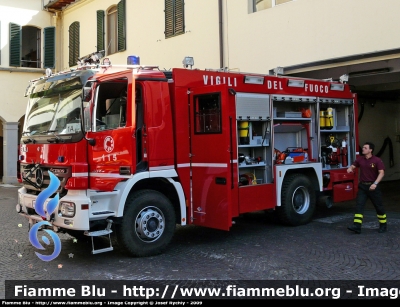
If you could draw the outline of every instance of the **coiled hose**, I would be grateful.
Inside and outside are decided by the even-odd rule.
[[[385,150],[387,145],[389,145],[389,159],[390,167],[393,167],[394,165],[394,157],[392,141],[391,141],[390,137],[386,137],[384,141],[384,143],[382,147],[377,154],[375,154],[376,156],[381,157],[381,156]]]

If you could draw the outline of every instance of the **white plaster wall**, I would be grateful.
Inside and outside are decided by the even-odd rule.
[[[24,26],[28,25],[37,27],[41,29],[52,25],[52,19],[51,14],[42,10],[41,0],[0,0],[0,35],[1,61],[0,68],[7,69],[9,64],[9,23],[11,22]],[[39,70],[32,69],[30,73],[16,72],[12,72],[5,70],[0,70],[0,78],[1,82],[0,87],[1,91],[0,104],[0,119],[9,122],[17,122],[25,112],[27,100],[24,96],[25,90],[27,88],[29,80],[37,78],[43,75]],[[2,130],[1,125],[0,130]]]
[[[270,69],[279,66],[287,66],[347,56],[367,53],[390,49],[399,48],[398,39],[393,39],[393,35],[400,30],[400,19],[398,15],[400,8],[400,0],[297,0],[248,15],[248,0],[223,0],[227,10],[226,21],[227,44],[229,48],[229,68],[238,67],[243,71],[266,73]]]
[[[127,19],[127,51],[114,54],[109,57],[113,64],[126,64],[128,55],[140,55],[141,65],[156,65],[163,69],[168,69],[174,67],[182,67],[182,61],[185,56],[194,56],[195,66],[203,68],[219,68],[218,1],[210,0],[185,0],[185,25],[186,33],[169,39],[165,39],[164,30],[164,0],[143,1],[139,0],[126,0]],[[62,42],[63,69],[68,69],[68,28],[75,21],[80,21],[80,28],[81,42],[86,42],[80,46],[80,57],[96,51],[96,10],[102,10],[106,11],[111,5],[119,3],[115,0],[82,0],[77,4],[72,6],[63,13],[64,28]]]
[[[242,71],[266,73],[275,66],[286,66],[390,49],[399,47],[392,34],[400,29],[400,19],[398,15],[400,8],[400,0],[297,0],[255,13],[249,13],[249,0],[223,0],[224,16],[225,66]],[[127,0],[127,51],[110,56],[113,63],[125,63],[128,55],[139,55],[142,64],[157,65],[163,68],[179,67],[185,54],[195,57],[195,66],[199,68],[219,68],[218,0],[185,0],[185,18],[186,34],[167,39],[164,38],[164,0],[143,1],[139,0]],[[80,49],[81,57],[96,50],[96,9],[106,10],[118,0],[82,0],[64,11],[64,26],[62,44],[63,69],[68,69],[68,26],[75,21],[79,21],[81,25],[81,42],[85,42]]]
[[[7,122],[18,122],[21,117],[25,114],[26,106],[28,98],[24,96],[25,91],[29,83],[29,79],[40,77],[43,74],[36,74],[4,71],[0,71],[0,77],[1,83],[0,88],[3,89],[0,98],[0,120],[3,120]]]

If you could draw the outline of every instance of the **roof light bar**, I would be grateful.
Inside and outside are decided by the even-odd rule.
[[[304,80],[289,79],[288,82],[288,86],[291,87],[304,87],[305,82],[304,81]]]
[[[264,84],[264,77],[258,76],[245,76],[244,83],[249,84],[260,84],[260,85]]]
[[[140,65],[140,57],[135,55],[131,55],[133,56],[128,56],[127,59],[127,64],[130,65]]]
[[[102,65],[111,65],[111,62],[109,58],[104,58],[102,62]]]
[[[46,68],[45,72],[46,76],[46,77],[50,77],[52,74],[52,69],[50,68]]]

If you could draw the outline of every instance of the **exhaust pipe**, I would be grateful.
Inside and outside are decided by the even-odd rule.
[[[323,195],[325,196],[321,196],[318,200],[318,205],[322,206],[326,206],[327,208],[331,208],[333,205],[332,197],[327,195]]]

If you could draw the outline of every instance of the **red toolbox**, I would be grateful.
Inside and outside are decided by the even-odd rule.
[[[304,162],[305,160],[305,153],[303,150],[303,148],[297,147],[289,147],[288,149],[287,147],[288,156],[292,158],[293,159],[293,163]]]

